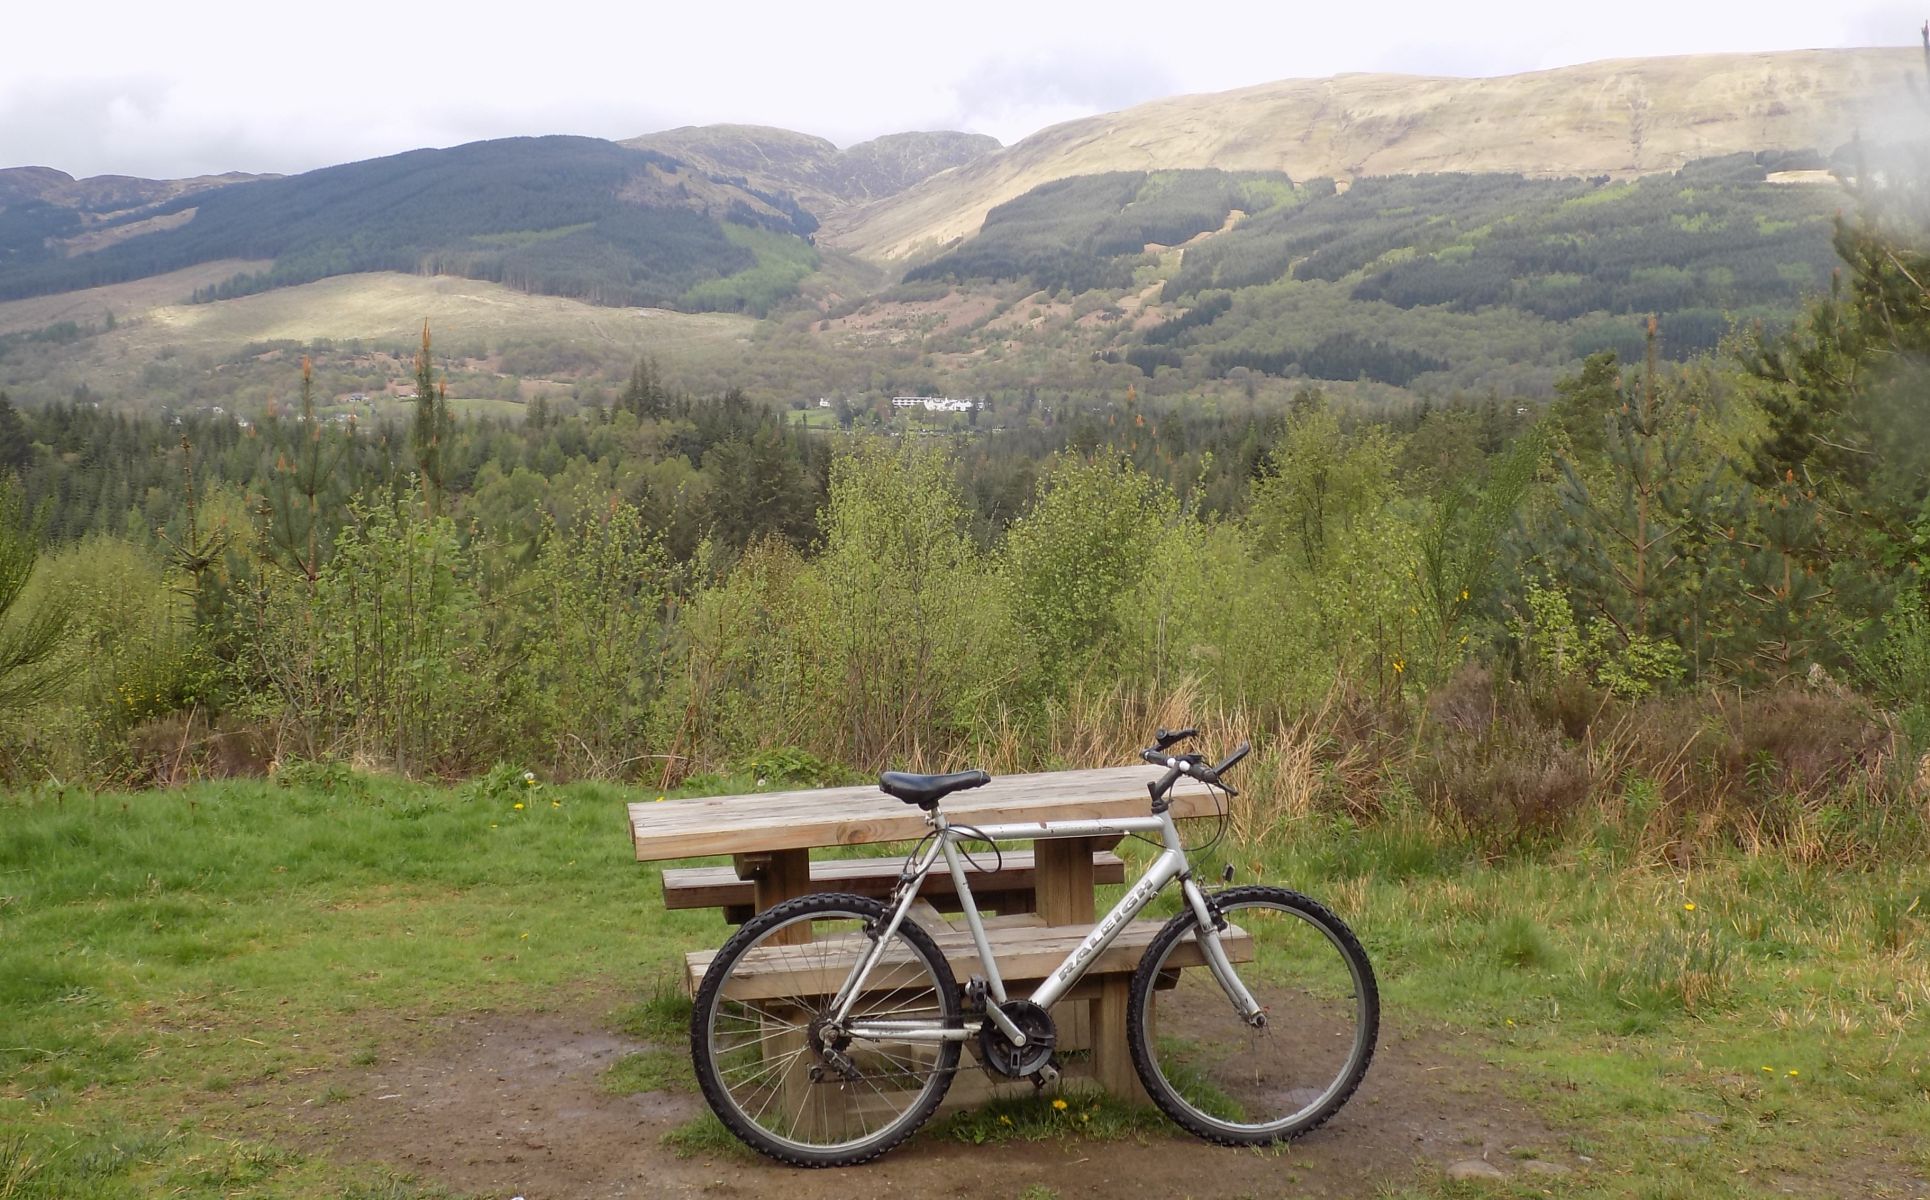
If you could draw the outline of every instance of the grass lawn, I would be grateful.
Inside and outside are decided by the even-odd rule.
[[[600,785],[459,791],[317,771],[298,787],[243,781],[137,795],[36,792],[0,798],[0,1197],[443,1196],[439,1183],[326,1153],[288,1128],[271,1098],[311,1090],[322,1105],[410,1030],[479,1013],[531,1013],[589,1004],[616,1028],[674,1043],[679,1016],[668,984],[681,950],[723,940],[716,913],[664,911],[655,866],[632,862],[621,805],[638,794]],[[1452,1040],[1506,1073],[1510,1093],[1557,1129],[1576,1167],[1567,1175],[1469,1183],[1426,1165],[1381,1188],[1382,1195],[1752,1196],[1769,1193],[1918,1196],[1930,1191],[1930,968],[1922,939],[1930,919],[1930,865],[1911,857],[1832,872],[1735,854],[1686,871],[1657,869],[1601,830],[1520,860],[1487,862],[1419,827],[1392,820],[1370,828],[1310,823],[1274,848],[1234,850],[1242,881],[1280,881],[1325,899],[1355,926],[1377,964],[1389,1020]],[[1093,1157],[1153,1124],[1109,1109],[1091,1130],[1068,1131],[1010,1105],[940,1120],[923,1140],[1091,1139]],[[688,1090],[688,1066],[661,1047],[617,1058],[601,1078],[612,1093]],[[714,1154],[724,1171],[748,1168],[693,1122],[663,1152]],[[1015,1178],[998,1196],[1059,1186]],[[895,1168],[896,1155],[862,1177],[875,1187]]]

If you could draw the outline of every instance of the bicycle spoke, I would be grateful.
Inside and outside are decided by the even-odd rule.
[[[1159,1106],[1188,1129],[1214,1140],[1250,1144],[1281,1140],[1318,1125],[1347,1100],[1371,1057],[1379,1010],[1369,965],[1345,926],[1318,904],[1277,888],[1247,888],[1225,894],[1219,904],[1230,928],[1220,936],[1240,983],[1260,1006],[1267,1023],[1260,1029],[1250,1024],[1230,1002],[1230,992],[1209,969],[1185,965],[1203,956],[1189,922],[1180,936],[1164,935],[1149,952],[1134,983],[1134,1037],[1150,1070],[1145,1083]]]
[[[708,1054],[700,1056],[699,1075],[716,1083],[704,1093],[729,1127],[768,1153],[824,1155],[821,1161],[857,1161],[866,1146],[900,1138],[927,1115],[949,1082],[958,1054],[957,1043],[910,1043],[884,1030],[876,1038],[839,1035],[840,1024],[829,1024],[834,992],[851,979],[852,965],[875,944],[860,931],[875,916],[864,909],[838,909],[839,897],[793,902],[809,915],[757,930],[753,941],[729,946],[719,956],[699,993],[708,999]],[[956,1019],[956,992],[940,955],[917,945],[923,934],[902,929],[883,945],[867,979],[859,980],[845,1020],[856,1024],[871,1020],[937,1024]],[[809,920],[812,940],[796,941],[779,933]]]

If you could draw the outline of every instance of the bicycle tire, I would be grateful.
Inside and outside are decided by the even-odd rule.
[[[1222,891],[1213,898],[1231,927],[1242,928],[1255,957],[1250,965],[1234,964],[1235,972],[1265,1008],[1270,1000],[1287,1003],[1298,993],[1303,1009],[1315,998],[1289,966],[1280,982],[1267,977],[1288,959],[1269,962],[1269,944],[1248,926],[1262,925],[1261,913],[1286,913],[1320,935],[1308,958],[1331,993],[1352,987],[1352,995],[1328,1001],[1332,1013],[1270,1012],[1267,1028],[1253,1031],[1241,1024],[1225,992],[1204,965],[1178,970],[1166,965],[1176,948],[1196,932],[1197,918],[1189,908],[1167,922],[1150,943],[1132,979],[1127,1017],[1129,1048],[1137,1074],[1156,1106],[1177,1124],[1205,1140],[1228,1146],[1272,1145],[1308,1133],[1330,1119],[1356,1091],[1372,1060],[1378,1033],[1379,997],[1372,966],[1357,938],[1341,919],[1314,899],[1281,887],[1249,886]],[[1245,1120],[1232,1116],[1250,1101],[1257,1104],[1276,1094],[1286,1104],[1303,1095],[1306,1102],[1273,1119]],[[1344,1035],[1349,1046],[1331,1068],[1310,1064],[1314,1056],[1302,1052],[1336,1043]],[[1180,1046],[1162,1055],[1156,1031],[1162,1020],[1184,1026],[1168,1039]],[[1347,972],[1342,977],[1319,949],[1324,943]],[[1350,1004],[1354,1024],[1345,1031],[1335,1027]],[[1315,1086],[1290,1086],[1302,1079],[1303,1072]]]
[[[707,1105],[730,1132],[755,1150],[781,1162],[806,1167],[848,1166],[872,1160],[900,1144],[928,1119],[950,1087],[960,1056],[960,1042],[916,1043],[932,1052],[923,1084],[902,1110],[881,1127],[856,1138],[824,1144],[798,1139],[797,1128],[816,1098],[814,1118],[824,1126],[832,1125],[830,1086],[842,1092],[850,1080],[802,1079],[800,1068],[824,1065],[822,1053],[804,1040],[769,1084],[774,1094],[753,1114],[735,1091],[719,1058],[742,1056],[750,1045],[761,1055],[784,1052],[784,1040],[771,1052],[762,1045],[776,1038],[809,1038],[795,1031],[809,1026],[796,1018],[830,997],[787,995],[766,1010],[726,996],[734,978],[748,986],[747,956],[761,950],[762,970],[779,961],[785,970],[816,971],[841,980],[844,972],[834,962],[849,962],[849,946],[839,951],[837,941],[819,940],[792,945],[771,943],[772,934],[800,922],[836,922],[857,927],[889,919],[885,906],[875,899],[845,893],[820,893],[788,900],[753,917],[719,950],[699,986],[691,1018],[691,1049],[696,1076]],[[932,1016],[953,1024],[960,1019],[959,993],[948,963],[928,933],[908,918],[896,930],[893,963],[911,968],[906,977],[928,976]],[[890,1084],[905,1059],[866,1042],[854,1054],[874,1054],[885,1061],[882,1069],[863,1078],[878,1097],[888,1095],[879,1083]],[[767,1107],[788,1090],[799,1101],[786,1137],[760,1122]],[[719,1022],[736,1023],[757,1034],[746,1042],[719,1048]],[[762,1056],[747,1078],[755,1080],[773,1071]],[[787,1027],[780,1035],[767,1032],[774,1022]],[[888,999],[912,988],[896,988],[882,994]],[[845,1107],[861,1112],[861,1103]],[[848,928],[842,936],[858,936]]]

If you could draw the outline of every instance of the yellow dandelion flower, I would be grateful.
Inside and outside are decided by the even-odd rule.
[[[1762,1072],[1774,1074],[1773,1067],[1765,1065],[1761,1067]]]
[[[659,803],[664,801],[666,797],[663,795],[658,795],[654,800]]]
[[[1684,902],[1683,907],[1684,911],[1692,912],[1695,911],[1697,906],[1694,902]]]
[[[1054,1109],[1063,1111],[1068,1107],[1067,1102],[1062,1098],[1056,1098],[1051,1102]]]
[[[519,811],[524,809],[525,805],[521,802],[516,802],[513,806],[514,809]]]
[[[1799,1071],[1795,1069],[1790,1069],[1787,1073],[1788,1076],[1793,1078],[1799,1076]]]
[[[1012,1125],[1013,1123],[1010,1116],[1001,1114],[999,1118],[999,1122],[1004,1125]]]

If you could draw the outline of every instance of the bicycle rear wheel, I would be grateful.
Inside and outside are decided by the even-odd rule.
[[[839,1039],[822,1028],[832,999],[871,940],[866,927],[883,929],[887,911],[876,899],[827,892],[786,901],[754,917],[717,952],[698,989],[691,1026],[693,1063],[704,1098],[724,1125],[748,1145],[780,1161],[803,1166],[848,1166],[880,1155],[907,1137],[934,1111],[949,1087],[960,1056],[959,1043]],[[852,1021],[942,1020],[956,1026],[960,1014],[956,984],[943,954],[925,931],[907,919],[892,937],[848,1014]]]
[[[1148,948],[1132,980],[1127,1036],[1136,1070],[1153,1101],[1174,1121],[1204,1139],[1230,1145],[1271,1144],[1303,1134],[1330,1118],[1355,1091],[1371,1060],[1378,1031],[1379,1000],[1371,964],[1348,926],[1318,902],[1294,892],[1274,887],[1241,887],[1214,898],[1229,927],[1220,935],[1236,974],[1263,1009],[1264,1025],[1255,1028],[1243,1019],[1208,967],[1202,965],[1195,918],[1190,909],[1168,922]]]

